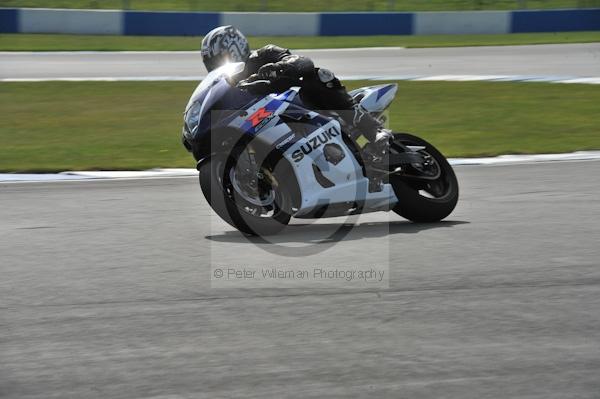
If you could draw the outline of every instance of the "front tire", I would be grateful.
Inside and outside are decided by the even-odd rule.
[[[271,189],[266,197],[254,199],[245,194],[236,181],[236,167],[246,148],[239,147],[233,150],[230,155],[218,154],[203,162],[199,168],[199,179],[202,192],[213,210],[226,222],[245,234],[263,236],[276,234],[286,227],[291,217],[292,201],[292,195],[286,188],[285,179],[283,171],[287,169],[283,165],[273,168],[266,166],[260,166],[270,170],[260,170],[269,176]],[[283,164],[285,160],[279,163]]]
[[[394,143],[400,143],[405,145],[426,147],[421,152],[429,155],[436,162],[439,169],[439,177],[434,180],[420,180],[416,178],[399,175],[390,175],[390,182],[399,200],[398,204],[393,208],[394,212],[411,221],[424,223],[429,222],[437,222],[447,217],[454,209],[457,203],[459,195],[458,181],[452,168],[446,159],[433,145],[418,137],[404,133],[394,133]]]

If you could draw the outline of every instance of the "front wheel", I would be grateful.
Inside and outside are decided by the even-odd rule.
[[[399,201],[393,210],[401,216],[414,222],[437,222],[448,216],[454,209],[457,203],[459,195],[458,181],[452,168],[446,159],[433,145],[418,137],[404,133],[395,133],[391,151],[401,151],[403,146],[411,146],[418,147],[418,152],[422,154],[427,161],[427,165],[411,165],[412,170],[406,174],[390,175],[390,182]]]
[[[272,168],[264,164],[253,169],[251,163],[254,159],[251,147],[247,146],[241,146],[236,148],[229,154],[216,155],[202,163],[199,169],[199,178],[202,191],[206,199],[216,213],[226,222],[245,234],[263,236],[275,234],[281,231],[288,224],[291,217],[292,203],[291,193],[286,189],[284,174],[285,167]]]

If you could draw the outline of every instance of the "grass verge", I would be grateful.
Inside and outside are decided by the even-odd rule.
[[[382,36],[335,36],[313,37],[254,37],[248,38],[252,47],[257,48],[269,43],[275,43],[281,46],[293,49],[306,48],[389,47],[393,46],[414,48],[467,46],[540,44],[600,42],[600,31],[583,32],[539,33],[482,35],[447,35],[401,36],[392,35]],[[39,34],[0,34],[0,51],[122,51],[126,50],[137,51],[175,51],[198,50],[202,37],[191,37],[115,36],[81,35]]]
[[[41,83],[0,83],[0,109],[4,110],[0,123],[0,171],[37,171],[146,169],[154,167],[193,167],[192,158],[179,143],[183,108],[195,86],[194,82],[45,82]],[[395,130],[411,132],[431,141],[448,156],[477,156],[513,153],[551,153],[600,148],[600,88],[590,85],[567,85],[536,83],[445,82],[399,82],[399,95],[390,110],[391,127]],[[347,83],[349,89],[373,83],[356,81]]]

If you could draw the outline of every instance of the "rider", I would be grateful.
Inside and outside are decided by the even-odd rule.
[[[360,131],[375,146],[373,156],[375,161],[382,159],[389,147],[389,143],[392,137],[391,131],[383,128],[380,122],[374,118],[358,104],[354,100],[347,92],[345,88],[330,70],[322,68],[316,68],[309,58],[292,54],[289,50],[270,44],[259,49],[251,52],[246,38],[239,30],[232,26],[220,26],[210,31],[202,41],[201,52],[204,64],[209,72],[218,67],[228,62],[245,62],[246,66],[241,78],[249,81],[258,80],[268,80],[275,89],[284,90],[292,86],[301,86],[301,97],[317,109],[328,109],[337,110],[343,120]]]

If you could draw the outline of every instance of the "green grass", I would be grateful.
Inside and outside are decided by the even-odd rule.
[[[3,116],[0,120],[0,171],[45,171],[111,169],[145,169],[155,167],[193,167],[194,163],[180,143],[182,111],[195,84],[191,82],[87,82],[83,83],[49,82],[45,83],[0,83],[0,108]],[[565,85],[537,83],[442,82],[399,82],[399,94],[390,111],[391,128],[412,132],[429,140],[449,156],[476,156],[512,153],[551,153],[600,148],[600,88],[592,85]],[[349,82],[349,88],[371,84],[367,82]]]
[[[484,35],[439,35],[417,36],[349,36],[301,37],[254,37],[248,38],[252,47],[257,48],[269,43],[275,43],[281,46],[293,49],[306,48],[336,48],[386,46],[413,47],[435,47],[536,44],[600,42],[600,31],[586,32],[541,33]],[[0,51],[121,51],[125,50],[154,51],[198,50],[202,37],[162,37],[140,36],[117,36],[38,34],[0,34]]]
[[[596,0],[427,0],[332,0],[325,2],[318,0],[207,0],[0,0],[0,7],[20,7],[118,9],[126,8],[138,10],[217,11],[414,11],[421,10],[426,11],[449,10],[504,10],[525,8],[534,9],[592,7],[600,6],[600,1]]]

